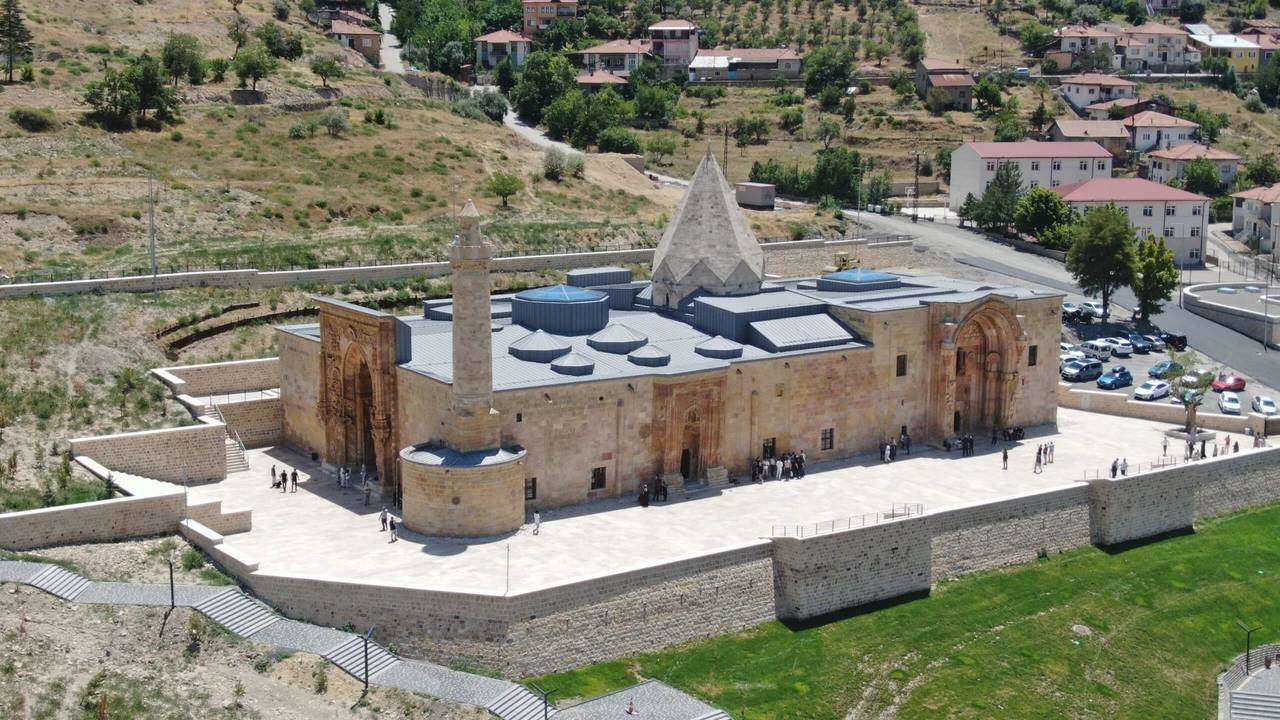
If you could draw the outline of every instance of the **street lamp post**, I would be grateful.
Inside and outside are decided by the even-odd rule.
[[[171,549],[168,555],[169,573],[169,581],[171,593],[171,611],[176,608],[176,595],[174,581],[174,566],[176,562],[176,549]]]
[[[1237,621],[1237,625],[1246,632],[1246,675],[1251,674],[1251,636],[1253,632],[1262,629],[1262,625],[1251,629],[1241,622]]]
[[[865,166],[858,165],[850,169],[858,174],[858,180],[855,189],[855,223],[859,228],[859,233],[861,227],[860,223],[861,203],[861,186],[863,183]]]

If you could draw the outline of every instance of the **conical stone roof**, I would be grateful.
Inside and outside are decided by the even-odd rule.
[[[763,253],[746,217],[737,204],[733,188],[727,182],[709,147],[655,253],[653,278],[654,304],[672,307],[699,287],[714,295],[741,295],[759,292],[763,281],[764,262]]]

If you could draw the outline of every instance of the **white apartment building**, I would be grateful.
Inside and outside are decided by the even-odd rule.
[[[1093,208],[1113,203],[1128,214],[1130,223],[1135,227],[1139,238],[1144,238],[1149,234],[1162,237],[1180,265],[1197,265],[1203,263],[1206,240],[1210,198],[1148,180],[1133,178],[1098,178],[1053,188],[1070,207],[1083,215]]]
[[[1091,105],[1101,102],[1136,97],[1137,84],[1119,77],[1091,73],[1065,79],[1062,83],[1062,91],[1064,98],[1078,110],[1082,110]]]
[[[1015,143],[983,142],[968,143],[955,150],[952,156],[949,208],[957,211],[970,193],[979,198],[984,194],[1001,164],[1014,163],[1020,171],[1025,189],[1040,187],[1053,188],[1095,178],[1111,178],[1113,154],[1095,142],[1066,141],[1062,142],[1019,142]]]
[[[1140,72],[1150,70],[1157,72],[1173,72],[1197,68],[1201,61],[1201,52],[1189,44],[1190,33],[1183,29],[1155,22],[1148,22],[1140,26],[1129,29],[1125,33],[1126,37],[1142,45],[1136,52],[1125,52],[1125,68],[1133,72]],[[1133,46],[1126,45],[1126,51],[1136,50]]]
[[[1195,143],[1182,145],[1165,150],[1152,151],[1148,154],[1149,170],[1149,179],[1162,184],[1174,179],[1183,177],[1185,165],[1198,158],[1206,158],[1217,167],[1221,181],[1225,187],[1230,185],[1236,178],[1240,156],[1224,150]]]
[[[1199,127],[1198,123],[1153,111],[1143,111],[1121,121],[1131,132],[1132,136],[1130,147],[1140,152],[1146,152],[1152,150],[1168,149],[1196,142],[1195,132]]]
[[[1233,235],[1239,240],[1247,243],[1250,247],[1263,253],[1273,253],[1280,238],[1280,183],[1270,186],[1255,188],[1232,195],[1233,201]]]

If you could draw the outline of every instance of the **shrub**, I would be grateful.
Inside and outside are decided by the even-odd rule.
[[[206,67],[210,77],[210,81],[216,83],[224,82],[226,78],[226,74],[230,67],[230,61],[225,58],[214,58],[207,61]]]
[[[597,137],[598,150],[603,153],[610,152],[628,154],[641,154],[643,149],[641,141],[637,133],[624,127],[612,127],[604,130]]]
[[[345,112],[341,110],[332,110],[325,113],[320,119],[319,124],[326,128],[330,136],[336,137],[350,130],[350,126]]]
[[[29,64],[25,64],[21,66],[20,73],[20,78],[22,82],[33,82],[35,78],[35,72],[33,67]]]
[[[584,157],[579,153],[572,153],[567,156],[566,161],[566,170],[570,176],[580,178],[584,175],[585,165]]]
[[[184,570],[191,571],[200,569],[204,566],[206,561],[204,556],[198,549],[188,547],[181,553],[181,565]]]
[[[566,155],[562,150],[553,147],[547,150],[544,156],[542,166],[542,174],[545,179],[557,181],[560,180],[565,176]]]
[[[277,20],[284,21],[288,20],[291,9],[290,5],[287,0],[273,0],[272,7],[272,11],[273,15]]]
[[[181,142],[184,137],[182,132],[174,130],[171,134],[171,140],[174,142]]]
[[[314,119],[307,119],[294,124],[290,126],[288,133],[291,139],[304,139],[313,137],[320,126],[319,122]]]
[[[9,117],[12,122],[28,132],[44,132],[54,130],[58,127],[58,123],[52,110],[47,108],[14,107],[10,110]]]
[[[1258,94],[1250,93],[1247,98],[1245,105],[1246,109],[1255,113],[1265,113],[1266,107]]]
[[[455,114],[466,118],[484,121],[501,122],[509,107],[505,99],[499,92],[483,91],[470,91],[462,94],[451,104],[451,111]]]

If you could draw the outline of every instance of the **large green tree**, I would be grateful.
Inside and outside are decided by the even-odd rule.
[[[1066,268],[1072,275],[1084,294],[1090,296],[1101,296],[1104,311],[1109,311],[1110,298],[1116,289],[1131,285],[1134,279],[1136,251],[1134,228],[1130,225],[1127,212],[1111,204],[1091,209],[1076,228],[1072,245],[1067,254]]]
[[[181,33],[176,33],[168,36],[161,52],[161,60],[164,67],[170,76],[175,87],[181,78],[194,76],[198,72],[202,77],[203,73],[204,58],[199,40],[193,35]]]
[[[177,100],[173,90],[169,85],[167,75],[160,61],[145,51],[140,57],[124,71],[136,97],[136,109],[144,119],[151,110],[161,117],[168,115],[176,106]]]
[[[1216,195],[1220,192],[1221,180],[1219,170],[1213,162],[1205,157],[1199,157],[1183,165],[1183,188],[1190,192],[1211,196]]]
[[[981,199],[977,201],[972,219],[982,228],[989,231],[998,230],[1002,235],[1006,233],[1009,226],[1014,223],[1019,200],[1022,193],[1022,177],[1016,163],[1007,162],[1000,165]]]
[[[843,88],[847,86],[853,69],[853,55],[847,45],[828,44],[814,48],[804,57],[805,75],[805,92],[809,95],[817,95],[824,87],[833,86]]]
[[[1150,316],[1163,312],[1162,303],[1169,301],[1180,280],[1180,272],[1176,265],[1173,252],[1165,246],[1163,239],[1151,235],[1137,244],[1135,255],[1134,276],[1130,286],[1136,296],[1139,319],[1143,322],[1149,321]]]
[[[19,0],[0,0],[0,50],[5,54],[7,81],[13,83],[13,72],[16,61],[30,57],[33,52],[33,37],[26,25],[23,12]]]
[[[511,93],[513,103],[521,119],[534,125],[542,121],[544,108],[570,91],[576,89],[576,76],[572,66],[566,58],[547,52],[534,52],[528,56],[519,80]]]
[[[976,109],[979,113],[988,114],[999,108],[1002,103],[1002,96],[1000,88],[991,77],[987,75],[974,87],[973,98]]]
[[[252,89],[256,91],[256,83],[260,80],[273,75],[279,67],[279,61],[268,50],[264,44],[258,41],[252,41],[240,50],[231,63],[232,70],[237,76],[242,87],[246,84],[251,84]]]
[[[1015,210],[1014,225],[1019,232],[1038,238],[1047,230],[1054,227],[1069,224],[1074,221],[1074,213],[1058,194],[1046,188],[1037,187],[1030,190],[1019,199]]]

